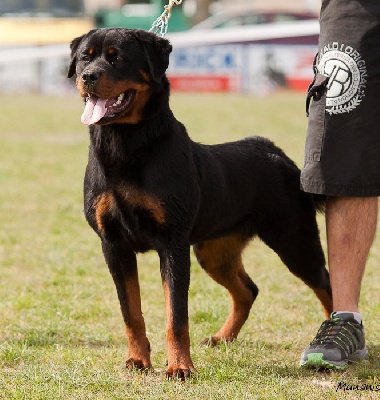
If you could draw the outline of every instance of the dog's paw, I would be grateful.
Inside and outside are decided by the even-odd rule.
[[[197,371],[192,365],[188,367],[169,367],[166,372],[166,377],[169,379],[184,381],[197,374]]]
[[[204,346],[209,347],[213,347],[217,345],[220,341],[220,338],[214,336],[210,336],[201,341],[201,345]]]
[[[134,358],[130,358],[126,360],[125,365],[127,369],[135,369],[141,371],[146,371],[151,369],[152,368],[150,362],[144,362],[143,360]]]

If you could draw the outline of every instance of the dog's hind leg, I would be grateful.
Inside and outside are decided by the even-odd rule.
[[[285,217],[278,215],[261,226],[258,226],[258,236],[270,247],[276,252],[284,263],[293,274],[298,277],[312,289],[322,304],[327,319],[332,311],[332,296],[328,272],[325,267],[325,259],[321,244],[314,210],[303,207],[299,208],[295,208],[293,214],[287,209]]]
[[[258,293],[258,289],[246,272],[243,266],[241,256],[243,250],[249,239],[239,234],[235,234],[213,240],[204,241],[194,245],[194,251],[199,262],[203,269],[217,282],[223,286],[228,290],[232,300],[232,308],[230,314],[225,323],[216,334],[203,340],[201,344],[215,345],[221,340],[231,341],[236,338],[241,328],[247,319],[253,303]]]
[[[125,324],[128,342],[128,353],[126,363],[126,368],[134,368],[142,370],[151,368],[150,353],[150,345],[146,335],[145,323],[142,315],[139,283],[138,276],[136,257],[135,253],[121,245],[114,245],[106,241],[102,241],[102,246],[104,255],[116,287],[123,317]]]

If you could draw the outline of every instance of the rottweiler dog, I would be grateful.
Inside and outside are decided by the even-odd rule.
[[[242,251],[256,235],[277,253],[289,270],[307,284],[320,300],[327,315],[332,311],[331,291],[316,220],[316,210],[321,201],[299,190],[300,171],[286,155],[270,141],[259,137],[251,137],[234,142],[214,145],[199,144],[190,139],[183,124],[176,120],[169,106],[169,82],[166,76],[171,46],[168,40],[143,30],[116,28],[94,29],[72,41],[68,77],[75,76],[77,89],[86,103],[81,121],[90,126],[89,158],[84,181],[84,207],[87,221],[100,238],[105,259],[115,284],[127,333],[128,345],[127,367],[142,369],[151,368],[150,347],[142,314],[136,253],[154,250],[159,254],[161,276],[166,305],[168,361],[166,376],[184,379],[195,371],[190,354],[188,311],[188,293],[190,278],[190,250],[191,244],[202,268],[217,282],[227,288],[232,300],[232,309],[225,323],[218,332],[203,341],[212,346],[223,340],[230,341],[235,339],[247,318],[258,291],[242,265]]]

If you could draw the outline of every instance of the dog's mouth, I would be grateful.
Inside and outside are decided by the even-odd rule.
[[[123,93],[118,96],[111,99],[103,99],[93,94],[88,94],[86,99],[85,108],[81,117],[81,122],[87,125],[95,124],[102,120],[110,121],[126,111],[131,107],[136,94],[136,90],[131,89]]]

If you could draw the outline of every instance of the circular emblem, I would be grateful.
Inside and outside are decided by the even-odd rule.
[[[336,114],[347,113],[359,106],[365,93],[365,87],[367,72],[365,62],[357,51],[350,46],[335,42],[324,46],[321,50],[318,62],[318,72],[328,77],[326,101],[326,111],[330,114]]]

